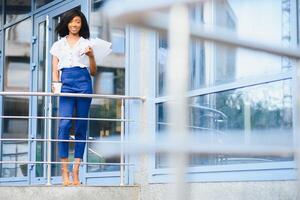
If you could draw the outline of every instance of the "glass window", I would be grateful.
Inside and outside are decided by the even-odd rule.
[[[291,18],[291,1],[271,0],[247,0],[243,1],[235,0],[229,0],[225,1],[216,1],[216,25],[235,34],[240,37],[249,39],[255,41],[283,46],[287,47],[296,45],[296,35],[293,35],[291,26],[294,19]],[[212,59],[215,64],[212,80],[210,82],[212,85],[226,83],[245,78],[276,74],[290,70],[293,66],[293,61],[288,58],[255,51],[242,48],[239,48],[216,44],[215,53],[216,57]]]
[[[158,52],[157,60],[158,58],[158,72],[157,77],[158,75],[157,82],[157,88],[158,96],[162,96],[165,95],[166,85],[165,86],[166,75],[167,63],[168,49],[168,45],[167,36],[160,34],[159,36],[158,49],[157,54]]]
[[[289,58],[252,50],[224,45],[217,43],[212,46],[204,45],[203,41],[198,41],[192,40],[190,47],[189,86],[190,90],[200,89],[200,88],[234,82],[234,81],[277,74],[291,70],[294,65],[294,61]],[[287,47],[296,45],[296,35],[293,35],[292,29],[293,19],[291,19],[291,5],[290,0],[285,1],[277,0],[267,0],[257,1],[247,0],[243,1],[235,0],[228,0],[224,1],[215,1],[215,24],[216,30],[223,31],[228,31],[239,36],[239,37],[266,43],[275,44]],[[165,96],[165,75],[167,60],[167,52],[168,42],[166,36],[160,34],[158,45],[158,56],[157,92],[158,96]],[[199,6],[197,16],[197,6],[190,8],[190,13],[192,20],[202,23],[206,23],[207,14],[204,18],[203,11],[203,6]],[[275,6],[270,7],[271,4]]]
[[[292,84],[292,80],[285,80],[266,84],[238,89],[231,90],[200,96],[194,97],[189,99],[189,123],[188,125],[192,138],[208,145],[232,145],[236,144],[259,145],[270,146],[274,145],[287,147],[293,145],[292,94],[291,88]],[[288,161],[293,160],[293,157],[281,156],[238,156],[222,154],[223,155],[215,155],[203,156],[191,153],[189,162],[190,166],[251,163],[272,162]],[[165,113],[166,103],[157,104],[157,129],[158,133],[162,133],[168,125]],[[157,157],[156,162],[156,167],[167,167],[166,158],[162,157]]]
[[[21,91],[25,92],[29,91],[30,65],[30,57],[31,53],[30,49],[31,41],[31,29],[26,28],[31,26],[31,20],[28,19],[5,30],[5,44],[4,87],[4,91]],[[3,101],[4,115],[9,116],[29,116],[29,104],[28,97],[22,97],[4,96]],[[2,138],[28,138],[28,119],[3,119],[3,131]],[[16,161],[27,160],[28,156],[27,142],[3,142],[2,149],[2,160]],[[2,177],[20,176],[27,176],[27,164],[3,164],[1,174]]]
[[[189,72],[188,76],[189,84],[189,90],[198,89],[202,87],[205,86],[205,50],[203,41],[192,39],[190,43],[189,57]],[[164,96],[166,91],[166,87],[165,83],[166,77],[167,62],[168,50],[168,40],[165,34],[160,33],[158,38],[157,65],[158,76],[157,81],[157,87],[156,92],[158,96]],[[203,23],[203,3],[198,3],[190,6],[189,9],[190,18],[193,22],[198,23]]]
[[[97,37],[108,41],[112,43],[112,53],[106,57],[102,63],[97,63],[97,73],[94,77],[94,93],[101,94],[106,94],[110,95],[114,94],[125,95],[125,43],[125,27],[116,26],[108,21],[100,10],[103,4],[103,1],[93,1],[91,9],[90,22],[91,38]],[[121,125],[120,122],[106,121],[89,121],[89,138],[97,140],[120,140]],[[90,117],[97,118],[108,118],[113,119],[120,118],[121,101],[115,100],[93,99],[90,111]],[[92,143],[88,144],[88,162],[120,163],[120,156],[112,157],[105,157],[101,156],[101,148],[103,148],[103,144],[97,146]],[[115,165],[88,165],[87,170],[90,172],[113,171],[119,170],[119,166]]]
[[[236,0],[227,0],[223,1],[216,1],[216,22],[218,26],[227,29],[229,29],[236,32],[238,36],[245,38],[254,39],[263,42],[267,42],[273,44],[277,44],[281,45],[283,42],[283,38],[287,36],[282,34],[291,34],[291,24],[292,0],[288,0],[284,1],[280,0],[246,0],[242,1]],[[289,31],[285,30],[289,28]],[[292,37],[296,37],[291,35],[290,35]]]
[[[55,0],[36,0],[36,8],[38,8],[47,4]]]
[[[3,13],[2,12],[3,4],[1,0],[0,3],[0,26],[2,26]]]
[[[45,76],[46,76],[45,72],[46,47],[46,22],[44,21],[38,24],[38,63],[37,68],[38,72],[37,81],[37,91],[40,92],[44,92],[46,91],[45,84]],[[37,138],[40,139],[44,139],[45,137],[46,129],[45,131],[45,126],[46,120],[40,120],[42,119],[38,120],[37,121]],[[45,160],[44,157],[44,142],[37,142],[36,145],[36,159],[37,161],[41,161]],[[44,109],[45,107],[45,97],[39,96],[38,97],[38,104],[37,106],[38,116],[45,116],[46,114]],[[43,175],[43,165],[41,164],[37,164],[36,167],[36,176],[38,177],[42,177]]]
[[[16,1],[6,0],[4,1],[5,3],[5,23],[15,22],[16,21],[23,18],[25,15],[31,11],[31,0],[20,0]]]

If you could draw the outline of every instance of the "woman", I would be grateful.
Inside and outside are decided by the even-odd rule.
[[[64,14],[60,22],[56,28],[56,32],[60,35],[61,39],[54,43],[50,51],[53,57],[52,60],[52,72],[53,82],[59,82],[59,79],[61,78],[62,85],[61,92],[64,93],[79,93],[92,94],[91,74],[93,77],[96,73],[96,65],[93,50],[90,46],[89,40],[90,34],[86,18],[80,10],[72,10]],[[59,117],[72,117],[74,109],[78,118],[87,118],[91,102],[91,98],[60,97],[59,102]],[[69,179],[68,164],[69,142],[58,142],[59,154],[62,164],[62,175],[63,185],[67,186],[71,184]],[[85,142],[75,142],[75,148],[73,172],[73,185],[79,185],[79,167],[85,148]],[[69,140],[70,129],[72,124],[72,121],[68,119],[61,119],[59,125],[58,139]],[[77,120],[75,130],[75,140],[86,140],[87,121],[85,120]],[[59,75],[61,70],[61,76],[60,78]],[[52,90],[54,89],[52,85]]]

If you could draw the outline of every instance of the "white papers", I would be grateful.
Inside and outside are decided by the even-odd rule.
[[[102,63],[104,58],[109,55],[112,51],[111,46],[113,44],[109,42],[98,38],[94,38],[90,40],[91,48],[92,46],[93,50],[94,54],[96,63],[98,65]]]

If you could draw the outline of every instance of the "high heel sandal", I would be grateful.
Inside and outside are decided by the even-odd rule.
[[[68,170],[66,170],[62,168],[62,180],[63,180],[62,184],[63,186],[67,186],[71,185],[71,183],[69,179],[69,174]]]

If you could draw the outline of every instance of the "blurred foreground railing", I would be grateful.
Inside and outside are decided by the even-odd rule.
[[[188,4],[198,2],[212,2],[209,0],[168,0],[164,1],[156,0],[147,0],[142,3],[137,0],[132,0],[122,1],[114,0],[108,2],[104,7],[104,11],[113,23],[129,24],[144,28],[149,28],[153,30],[168,32],[168,38],[169,42],[167,71],[166,75],[167,95],[171,100],[176,102],[176,106],[168,106],[167,111],[168,117],[167,121],[174,125],[168,127],[169,137],[170,141],[186,141],[188,131],[186,127],[187,113],[187,103],[185,97],[188,81],[186,72],[188,68],[188,57],[187,53],[189,49],[188,45],[190,37],[197,39],[206,40],[236,47],[242,47],[248,49],[265,52],[282,56],[286,56],[296,60],[295,75],[293,78],[295,88],[300,88],[300,49],[291,47],[287,48],[280,46],[270,44],[246,39],[238,37],[235,33],[230,33],[218,30],[214,28],[192,23],[189,18]],[[178,146],[176,153],[170,152],[173,159],[173,165],[176,169],[176,186],[173,199],[181,200],[183,199],[187,200],[189,196],[184,183],[184,177],[186,166],[187,154],[193,147],[187,146],[183,149]],[[252,149],[257,147],[244,146],[239,149],[230,146],[216,147],[212,147],[204,144],[200,148],[199,145],[194,147],[199,154],[210,154],[219,152],[221,150],[225,153],[238,153],[246,155],[251,153],[266,154],[271,152],[266,148]],[[299,159],[300,153],[299,143],[300,139],[300,93],[298,92],[295,98],[296,102],[296,106],[293,111],[295,121],[294,126],[295,140],[296,146],[284,149],[280,148],[270,150],[275,154],[279,155],[283,153],[295,153]],[[164,11],[169,10],[169,15],[164,15],[158,12],[163,9]],[[144,87],[149,87],[145,81]],[[298,159],[298,167],[300,163]],[[175,161],[176,157],[177,163]]]

